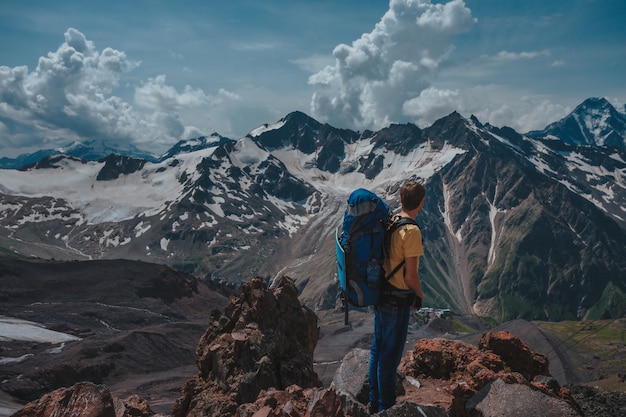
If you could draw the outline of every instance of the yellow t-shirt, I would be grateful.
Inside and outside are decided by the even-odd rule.
[[[410,224],[408,225],[403,225],[394,232],[391,238],[390,247],[390,258],[386,259],[384,267],[387,274],[391,273],[392,270],[406,258],[411,257],[418,257],[417,265],[419,269],[419,257],[424,255],[421,232],[418,226]],[[410,289],[407,285],[404,278],[404,265],[389,279],[389,283],[399,289]]]

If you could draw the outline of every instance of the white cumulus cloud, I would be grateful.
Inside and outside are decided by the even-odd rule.
[[[186,107],[203,105],[209,101],[209,97],[200,89],[194,89],[187,85],[181,94],[173,87],[166,84],[166,75],[160,75],[154,78],[151,78],[135,90],[135,102],[139,105],[150,109],[163,111],[174,112]]]
[[[494,60],[499,61],[516,61],[522,59],[531,59],[536,58],[542,56],[549,57],[551,54],[549,50],[535,51],[513,52],[503,50],[495,56]]]
[[[545,97],[520,95],[519,91],[496,85],[478,85],[473,87],[460,90],[449,90],[430,87],[421,92],[419,96],[407,101],[404,106],[405,113],[423,122],[418,124],[422,127],[426,127],[436,120],[454,111],[458,111],[465,116],[474,115],[482,122],[488,122],[496,126],[508,126],[522,133],[543,128],[554,121],[566,116],[573,109],[567,106],[553,103]],[[493,100],[493,96],[499,99]]]
[[[365,33],[351,45],[341,44],[335,47],[333,54],[335,62],[309,77],[309,81],[316,89],[311,101],[311,111],[317,117],[332,124],[357,128],[378,129],[396,121],[405,120],[410,116],[418,116],[428,111],[420,108],[419,97],[435,95],[440,102],[454,101],[454,92],[439,93],[429,90],[433,77],[437,74],[440,65],[452,49],[452,36],[469,31],[476,21],[462,0],[453,0],[444,4],[434,4],[427,0],[391,0],[389,9],[370,33]]]
[[[222,90],[214,97],[207,95],[201,90],[186,86],[181,92],[167,84],[165,75],[155,76],[135,87],[134,104],[115,94],[125,75],[141,64],[128,58],[124,52],[108,47],[100,50],[78,30],[71,28],[64,33],[64,41],[57,50],[39,58],[36,68],[32,72],[25,66],[12,67],[0,66],[0,131],[4,133],[0,139],[0,148],[22,148],[63,145],[72,140],[100,140],[153,145],[164,148],[182,138],[185,133],[196,133],[198,129],[184,124],[181,114],[184,110],[203,106],[211,102],[220,102],[238,99],[234,94]]]

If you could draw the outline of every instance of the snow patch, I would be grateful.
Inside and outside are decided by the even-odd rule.
[[[488,199],[486,195],[482,194],[489,205],[489,217],[491,228],[491,238],[489,250],[488,255],[488,265],[491,266],[495,260],[496,252],[496,248],[499,234],[496,225],[496,218],[499,213],[504,213],[507,211],[498,209],[494,202]],[[496,184],[496,188],[494,194],[494,196],[498,195],[498,184]]]
[[[5,316],[0,316],[0,341],[7,341],[11,340],[20,341],[28,341],[42,343],[58,343],[81,340],[79,337],[59,332],[46,329],[43,325],[33,322]]]
[[[148,231],[151,227],[151,225],[149,223],[144,225],[144,222],[142,221],[136,225],[134,229],[135,233],[135,237],[138,238],[143,234]]]
[[[461,230],[454,231],[453,228],[452,221],[450,215],[450,209],[449,202],[450,204],[451,193],[446,184],[443,184],[444,206],[444,210],[441,214],[444,219],[444,223],[452,236],[455,236],[458,242],[462,242]]]
[[[249,136],[253,137],[257,137],[264,133],[269,131],[278,129],[285,125],[285,121],[283,120],[280,121],[273,124],[265,124],[253,130],[249,133]]]
[[[47,219],[58,218],[63,214],[75,209],[81,211],[86,218],[72,212],[71,217],[94,224],[106,222],[117,222],[130,219],[138,215],[154,216],[158,214],[172,202],[172,196],[180,196],[184,194],[184,186],[178,179],[184,173],[188,173],[193,181],[199,174],[196,168],[203,158],[210,156],[218,147],[213,147],[175,156],[179,164],[175,167],[170,166],[171,160],[155,163],[147,162],[141,170],[110,181],[96,181],[97,176],[105,162],[90,162],[84,163],[76,160],[64,159],[57,164],[57,168],[35,169],[24,171],[0,169],[0,182],[4,194],[33,198],[48,196],[71,203],[71,206],[55,207],[60,211],[49,213]],[[25,217],[22,222],[47,220],[43,214],[32,213],[29,217]],[[2,206],[0,212],[5,212]]]
[[[232,155],[233,157],[233,164],[241,168],[252,165],[255,165],[267,159],[270,153],[262,149],[249,137],[244,137],[236,142]]]

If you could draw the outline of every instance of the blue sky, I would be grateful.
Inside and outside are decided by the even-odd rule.
[[[297,109],[333,126],[357,130],[379,129],[393,123],[411,122],[424,127],[455,110],[467,117],[474,114],[483,122],[512,127],[521,132],[541,128],[563,117],[587,97],[605,97],[622,111],[626,100],[626,4],[621,0],[471,0],[459,1],[395,0],[387,1],[345,0],[117,1],[25,1],[3,0],[0,9],[0,157],[60,146],[75,140],[108,140],[119,143],[129,142],[159,154],[179,140],[215,132],[236,139],[264,123],[272,123]]]

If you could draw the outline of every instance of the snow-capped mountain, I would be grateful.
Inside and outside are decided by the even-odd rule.
[[[546,137],[558,138],[566,143],[574,145],[585,145],[608,146],[626,147],[626,114],[617,110],[604,98],[589,98],[582,103],[571,113],[561,120],[551,124],[543,130],[530,132],[528,136],[539,138]]]
[[[297,281],[304,302],[317,309],[334,307],[338,293],[335,281],[334,234],[341,221],[349,193],[358,186],[373,189],[397,209],[397,190],[404,179],[417,178],[427,186],[427,202],[417,221],[422,226],[426,253],[420,268],[428,305],[447,306],[457,311],[506,319],[515,318],[561,320],[587,313],[590,317],[623,315],[626,309],[626,147],[575,146],[550,136],[533,138],[453,113],[423,130],[412,124],[392,125],[377,132],[356,132],[325,125],[300,112],[295,112],[272,124],[263,125],[236,141],[214,136],[178,144],[156,162],[116,155],[97,161],[86,161],[62,155],[49,156],[24,171],[0,170],[0,247],[26,255],[62,259],[134,259],[166,263],[199,276],[234,285],[256,274],[272,278],[286,273]]]
[[[0,158],[0,169],[19,169],[36,163],[47,156],[60,155],[67,155],[87,161],[97,161],[107,157],[112,154],[141,159],[152,162],[157,161],[158,157],[149,152],[143,151],[131,144],[115,144],[104,141],[91,140],[93,141],[78,142],[76,141],[59,148],[40,150],[33,153],[20,155],[15,158]]]
[[[160,157],[157,159],[160,161],[166,160],[179,154],[188,153],[216,146],[226,142],[233,141],[233,140],[222,136],[217,133],[213,133],[207,137],[205,136],[189,140],[181,140]],[[134,155],[121,154],[125,156],[132,156]]]

